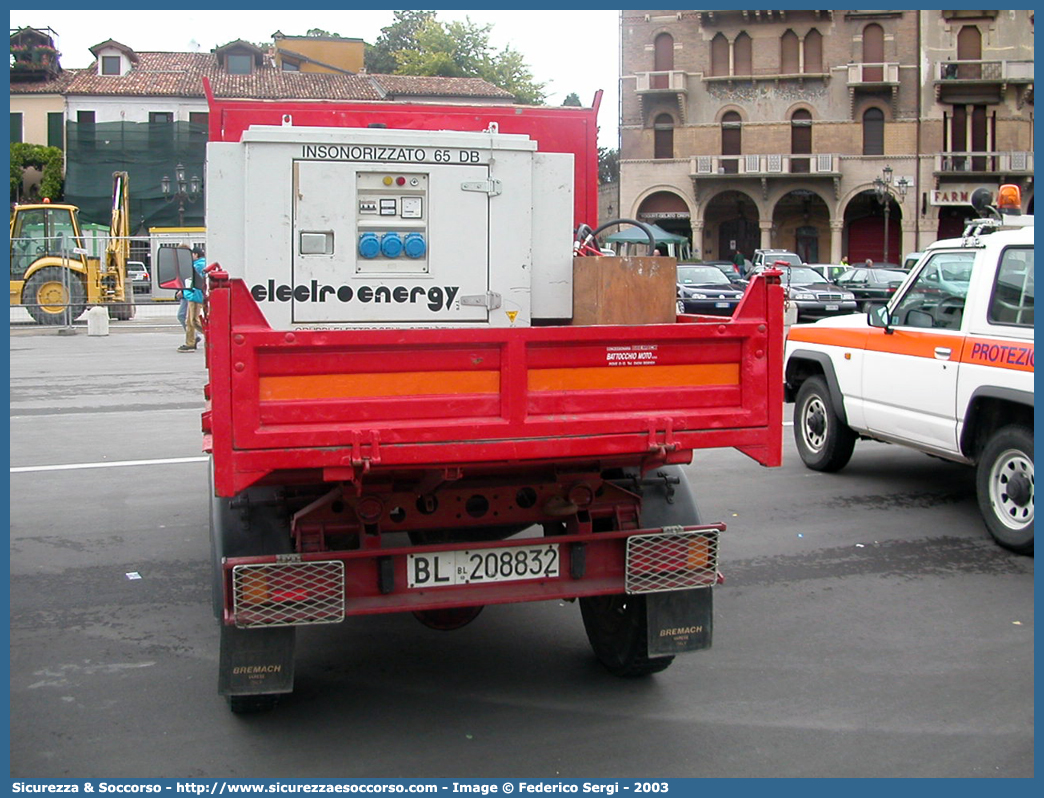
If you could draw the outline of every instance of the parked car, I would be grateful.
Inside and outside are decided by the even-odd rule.
[[[918,251],[914,252],[908,253],[904,259],[902,264],[901,269],[905,271],[911,271],[917,264],[924,253]]]
[[[743,277],[740,269],[734,262],[725,260],[717,260],[713,261],[704,261],[702,265],[707,265],[716,267],[725,275],[734,286],[743,290],[747,287],[749,281]],[[684,264],[678,264],[680,268]]]
[[[127,279],[131,282],[134,294],[145,294],[151,292],[151,285],[150,276],[143,262],[139,261],[127,261],[126,266]]]
[[[786,299],[797,308],[797,321],[810,321],[833,316],[853,313],[857,311],[857,304],[854,294],[825,281],[820,273],[806,266],[777,266],[770,264],[754,270],[758,272],[774,267],[783,271],[782,283]]]
[[[778,261],[785,261],[787,264],[795,266],[804,266],[803,262],[797,254],[787,250],[779,249],[756,249],[754,255],[750,272],[756,271],[760,267],[772,265]]]
[[[744,295],[744,290],[733,285],[725,274],[716,265],[703,264],[699,265],[679,265],[677,269],[677,283],[678,313],[730,316]]]
[[[874,306],[886,304],[907,277],[909,273],[899,270],[876,268],[855,268],[844,272],[834,281],[837,286],[853,293],[858,304],[863,312],[869,312]]]
[[[836,282],[837,277],[853,267],[846,265],[827,264],[823,263],[817,263],[815,264],[806,264],[808,267],[813,269],[821,274],[827,282]]]

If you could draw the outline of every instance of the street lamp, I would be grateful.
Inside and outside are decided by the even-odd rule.
[[[884,234],[883,238],[884,256],[881,263],[888,263],[889,241],[889,228],[890,206],[892,196],[891,189],[893,174],[892,168],[886,165],[881,176],[875,178],[873,182],[873,190],[877,200],[882,204],[884,215]],[[906,177],[902,177],[896,182],[895,186],[900,196],[900,202],[904,201],[910,184]]]
[[[184,228],[184,210],[186,201],[193,204],[199,197],[201,188],[200,179],[196,174],[187,180],[184,164],[178,163],[175,168],[175,174],[176,192],[172,192],[172,185],[169,175],[164,175],[161,180],[161,191],[167,203],[178,200],[179,226]]]

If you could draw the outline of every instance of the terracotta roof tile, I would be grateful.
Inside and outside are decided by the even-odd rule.
[[[40,81],[12,82],[10,86],[10,94],[62,94],[67,93],[67,89],[80,70],[63,70],[54,80]]]
[[[509,99],[513,98],[512,94],[480,78],[465,78],[431,77],[374,74],[370,76],[379,83],[389,96],[449,95]]]
[[[98,76],[96,63],[75,73],[64,93],[76,95],[204,97],[202,77],[208,77],[215,95],[222,98],[348,100],[367,101],[412,96],[491,98],[510,100],[513,95],[481,79],[376,75],[365,74],[355,75],[282,71],[266,64],[249,75],[230,75],[220,66],[215,53],[138,52],[138,64],[124,76]]]

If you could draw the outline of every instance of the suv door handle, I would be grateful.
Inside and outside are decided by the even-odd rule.
[[[936,359],[949,360],[953,351],[950,348],[944,347],[936,347],[934,351]]]

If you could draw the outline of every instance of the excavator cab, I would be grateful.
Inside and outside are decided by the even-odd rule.
[[[44,257],[64,257],[82,262],[82,255],[74,250],[83,250],[83,241],[80,233],[75,206],[42,204],[16,207],[11,229],[11,278],[21,280],[37,260]]]

